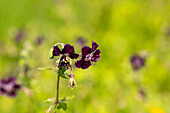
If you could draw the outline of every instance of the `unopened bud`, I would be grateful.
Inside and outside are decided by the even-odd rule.
[[[73,88],[72,89],[76,86],[77,86],[74,78],[75,77],[72,73],[69,78],[69,87]]]

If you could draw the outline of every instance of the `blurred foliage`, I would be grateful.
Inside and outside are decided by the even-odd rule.
[[[82,0],[9,0],[0,0],[0,77],[5,77],[12,75],[18,78],[19,82],[25,81],[24,85],[30,88],[31,91],[25,90],[27,91],[20,90],[16,98],[11,99],[6,96],[0,96],[0,113],[41,113],[46,111],[50,105],[49,103],[44,103],[44,100],[55,97],[56,83],[56,74],[52,71],[41,71],[37,69],[39,67],[54,66],[55,61],[48,59],[48,53],[51,47],[57,43],[69,43],[76,46],[76,51],[80,53],[80,45],[75,44],[78,37],[83,37],[88,42],[85,44],[90,46],[92,40],[96,41],[99,45],[101,50],[101,57],[96,66],[86,70],[74,69],[74,73],[78,87],[72,90],[68,87],[68,79],[61,79],[60,92],[60,99],[70,95],[75,95],[74,99],[67,102],[67,113],[170,113],[170,69],[170,12],[170,0]],[[137,54],[147,54],[146,66],[140,70],[134,72],[130,64],[130,56],[136,53]],[[44,42],[38,45],[36,41],[39,36],[44,36]],[[22,76],[26,76],[30,79],[23,79]],[[25,92],[31,92],[31,96]],[[140,92],[146,92],[144,97],[143,93]],[[66,111],[59,110],[61,113]]]

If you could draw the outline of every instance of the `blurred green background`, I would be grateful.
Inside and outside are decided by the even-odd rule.
[[[67,102],[68,106],[66,113],[170,113],[170,27],[170,0],[47,0],[0,0],[0,77],[2,78],[12,75],[18,78],[18,82],[30,88],[33,94],[32,98],[22,90],[18,91],[17,97],[11,99],[6,96],[0,96],[0,113],[43,113],[52,104],[43,102],[48,98],[52,98],[55,97],[56,87],[56,74],[52,71],[39,71],[37,67],[50,67],[54,66],[54,60],[48,59],[48,53],[50,49],[54,44],[59,42],[74,45],[76,52],[80,52],[80,46],[77,45],[76,41],[78,37],[82,37],[87,41],[86,45],[91,46],[91,42],[92,40],[98,43],[101,51],[101,57],[96,66],[91,66],[88,70],[76,69],[73,70],[78,87],[72,90],[68,87],[68,80],[64,79],[61,79],[60,88],[60,99],[70,95],[75,95],[74,99]],[[140,70],[134,72],[130,63],[130,58],[134,53],[138,54],[142,52],[147,55],[146,66]],[[44,42],[40,45],[36,45],[37,37],[44,37]],[[27,72],[23,74],[24,66],[26,67]],[[58,113],[66,112],[59,109]],[[145,94],[143,95],[140,93],[141,89]],[[21,76],[25,76],[24,81],[23,80]]]

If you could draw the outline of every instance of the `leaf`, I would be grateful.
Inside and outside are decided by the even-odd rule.
[[[65,75],[65,71],[67,70],[67,67],[61,66],[63,67],[59,67],[59,69],[57,73],[60,77],[68,79]]]
[[[63,109],[65,112],[67,108],[67,104],[63,102],[60,102],[57,108],[58,109]]]
[[[72,96],[68,96],[62,99],[61,102],[62,102],[74,99],[75,97],[73,94]]]
[[[54,68],[52,67],[45,67],[43,68],[38,68],[36,69],[43,70],[54,70]]]
[[[55,100],[55,98],[49,98],[44,101],[44,102],[48,103],[56,101]]]

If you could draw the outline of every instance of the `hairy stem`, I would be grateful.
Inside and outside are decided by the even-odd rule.
[[[55,108],[55,113],[56,113],[57,104],[59,104],[59,98],[58,100],[59,94],[59,82],[60,76],[58,74],[57,79],[57,84],[56,95]]]

